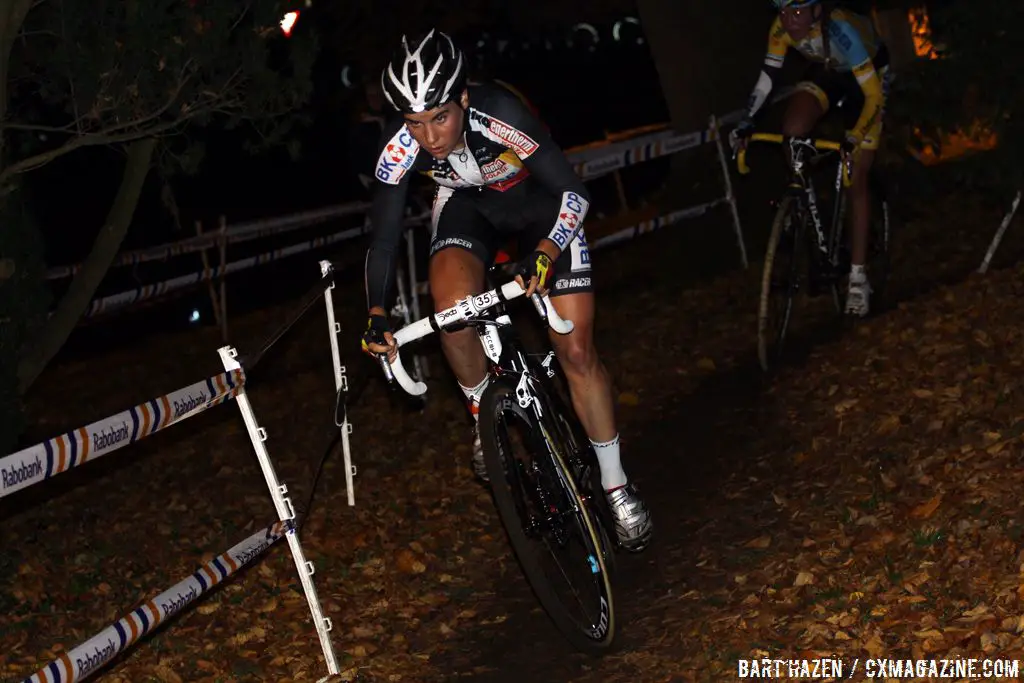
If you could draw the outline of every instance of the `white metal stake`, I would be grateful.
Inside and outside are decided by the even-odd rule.
[[[342,400],[341,396],[342,392],[347,393],[348,385],[346,372],[347,368],[341,364],[338,336],[342,333],[340,326],[336,321],[332,292],[334,285],[333,279],[325,289],[324,296],[328,323],[336,390],[338,394],[338,400]],[[348,420],[348,411],[345,410],[342,424],[340,426],[348,505],[354,507],[354,477],[356,473],[356,469],[352,462],[349,436],[352,431],[352,427]],[[322,277],[326,278],[333,270],[332,263],[323,259],[320,263]]]
[[[243,385],[234,399],[239,408],[246,426],[280,521],[292,521],[296,515],[290,498],[286,497],[287,486],[280,484],[265,445],[266,431],[259,427]],[[331,619],[324,617],[316,589],[312,579],[314,571],[313,563],[306,560],[295,529],[291,526],[286,536],[320,641],[329,674],[339,674],[339,669],[329,633],[333,627]],[[230,346],[224,346],[217,350],[227,372],[242,369],[237,360],[237,350]]]
[[[1018,208],[1021,201],[1022,194],[1020,190],[1017,193],[1010,210],[1005,216],[990,245],[981,265],[978,270],[978,274],[984,274],[988,269],[990,262]]]
[[[744,269],[748,268],[748,259],[737,206],[730,175],[729,167],[722,140],[718,119],[713,114],[710,118],[710,129],[715,140],[726,190],[725,198],[730,207],[741,257],[741,262]]]

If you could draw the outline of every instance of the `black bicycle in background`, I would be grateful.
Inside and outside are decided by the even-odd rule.
[[[554,353],[528,354],[513,328],[505,304],[525,293],[519,284],[514,281],[459,301],[453,307],[407,325],[394,334],[399,347],[438,331],[475,326],[490,363],[490,383],[479,402],[479,428],[486,466],[497,510],[525,575],[540,603],[566,638],[577,648],[595,655],[606,650],[614,640],[616,621],[612,588],[614,522],[601,486],[599,466],[588,439],[573,411]],[[399,355],[392,364],[381,358],[386,377],[396,380],[410,395],[423,395],[427,386],[409,377]],[[557,333],[568,334],[574,325],[560,318],[547,298],[533,295],[536,311]],[[496,270],[488,271],[488,287]]]
[[[789,177],[786,191],[778,206],[765,253],[758,316],[758,353],[761,367],[766,372],[780,361],[794,311],[803,293],[809,299],[828,291],[839,316],[843,313],[843,283],[850,269],[850,253],[845,237],[844,220],[852,169],[850,158],[842,154],[842,143],[830,140],[753,132],[748,141],[779,144],[788,148]],[[871,175],[872,219],[866,268],[872,288],[871,308],[880,309],[886,294],[890,272],[891,228],[889,206],[884,186],[873,167]],[[831,215],[826,222],[821,208],[826,205],[815,186],[811,172],[823,164],[835,163]],[[738,152],[737,165],[741,174],[749,173],[745,147]]]

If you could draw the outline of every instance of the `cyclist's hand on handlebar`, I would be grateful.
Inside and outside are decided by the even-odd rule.
[[[368,322],[367,328],[362,338],[361,345],[363,351],[374,356],[386,354],[389,362],[393,362],[397,356],[398,348],[391,331],[388,316],[371,311]]]
[[[847,132],[846,137],[841,146],[841,153],[843,160],[846,165],[846,173],[852,174],[853,167],[859,156],[859,153],[862,148],[863,140],[858,136],[851,132]]]
[[[847,132],[845,139],[842,144],[842,153],[847,157],[852,160],[856,159],[859,152],[863,144],[863,139],[851,132]]]
[[[540,249],[540,244],[537,249],[517,264],[515,270],[515,280],[525,291],[528,298],[536,292],[542,294],[546,293],[549,284],[553,276],[553,260],[549,254]]]
[[[729,144],[734,156],[737,152],[746,148],[749,136],[753,133],[754,127],[753,121],[749,118],[743,118],[729,134]]]

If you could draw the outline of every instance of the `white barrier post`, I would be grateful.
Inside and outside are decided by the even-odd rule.
[[[1010,210],[1005,216],[990,245],[981,265],[978,270],[978,274],[983,274],[987,271],[989,264],[1018,208],[1021,201],[1022,192],[1018,191],[1013,202]]]
[[[336,321],[332,294],[335,284],[332,278],[325,290],[324,294],[332,355],[337,396],[338,401],[343,400],[341,394],[348,392],[347,369],[341,362],[338,338],[341,332],[341,327]],[[348,506],[354,506],[354,484],[353,480],[356,473],[356,468],[352,463],[349,435],[354,431],[348,419],[348,411],[344,410],[343,422],[339,425],[342,444],[346,483]],[[322,277],[326,278],[333,273],[333,265],[328,261],[323,259],[320,263]]]
[[[728,161],[721,136],[721,131],[717,117],[713,115],[710,118],[710,133],[714,137],[726,189],[725,199],[729,204],[740,252],[741,262],[744,269],[748,269],[748,259],[737,204],[732,185]]]
[[[276,509],[279,520],[286,523],[293,521],[296,515],[290,498],[286,497],[288,490],[286,485],[280,484],[265,445],[266,431],[258,425],[243,385],[235,397],[251,440]],[[306,560],[294,526],[290,526],[286,536],[320,641],[329,674],[339,674],[339,668],[329,634],[333,627],[329,618],[324,617],[312,577],[315,570],[312,562]],[[241,366],[237,360],[237,351],[233,347],[223,346],[218,351],[226,371],[241,370]]]

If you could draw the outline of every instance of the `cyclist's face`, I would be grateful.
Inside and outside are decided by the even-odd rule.
[[[797,41],[802,40],[807,37],[811,30],[820,13],[820,5],[813,5],[809,7],[796,8],[788,7],[781,10],[781,21],[784,28],[792,39]]]
[[[409,130],[415,140],[436,159],[446,159],[461,142],[465,112],[464,107],[468,105],[468,98],[465,91],[459,101],[452,101],[440,107],[418,114],[406,114],[405,119]]]

